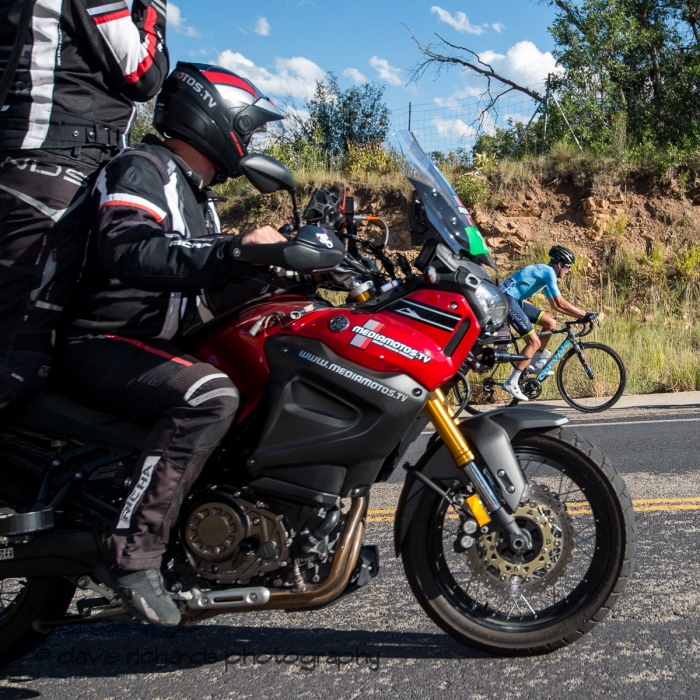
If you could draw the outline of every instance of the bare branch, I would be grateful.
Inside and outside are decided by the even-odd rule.
[[[418,60],[412,70],[409,82],[416,82],[430,68],[435,68],[436,78],[444,66],[448,68],[454,65],[461,66],[461,70],[469,70],[481,76],[486,77],[489,82],[488,92],[490,92],[490,80],[495,80],[513,90],[521,92],[538,101],[542,99],[539,93],[517,83],[497,73],[490,64],[484,62],[477,53],[465,47],[455,45],[436,34],[441,43],[433,44],[425,44],[418,40],[413,31],[409,30],[413,39],[423,55],[422,59]],[[467,60],[464,54],[471,55],[474,60]],[[454,52],[463,52],[461,56]]]

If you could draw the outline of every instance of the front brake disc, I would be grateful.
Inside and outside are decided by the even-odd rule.
[[[492,590],[515,597],[552,586],[564,574],[566,567],[571,560],[575,545],[573,523],[564,503],[545,486],[528,481],[519,506],[514,515],[519,528],[528,530],[532,540],[532,549],[526,552],[514,552],[498,532],[492,532],[481,536],[473,547],[467,551],[467,558],[477,578]]]

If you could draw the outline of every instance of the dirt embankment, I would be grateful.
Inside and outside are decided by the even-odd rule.
[[[648,178],[628,179],[625,186],[581,187],[566,181],[556,180],[552,182],[532,180],[518,192],[506,190],[493,192],[489,203],[479,203],[472,207],[472,213],[500,267],[507,271],[532,254],[538,243],[562,244],[572,248],[585,260],[587,276],[595,280],[599,275],[605,250],[614,245],[640,257],[656,254],[666,259],[688,247],[700,245],[700,188],[680,197],[671,185],[664,191]],[[391,228],[390,249],[413,259],[419,251],[411,246],[408,217],[410,195],[408,189],[391,186],[368,187],[366,183],[349,181],[345,183],[356,198],[356,212],[383,217]],[[285,194],[272,198],[253,198],[232,207],[223,219],[224,230],[238,232],[263,223],[279,226],[291,220],[291,207]],[[381,228],[361,223],[361,231],[372,232],[381,239]],[[339,181],[322,183],[336,188]]]

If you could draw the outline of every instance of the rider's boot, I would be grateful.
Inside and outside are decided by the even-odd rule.
[[[181,617],[180,610],[170,596],[164,589],[162,575],[159,569],[137,570],[133,571],[116,568],[112,568],[106,560],[102,560],[96,568],[96,573],[102,581],[119,594],[124,604],[130,612],[140,620],[154,624],[166,626],[173,626],[179,624]]]

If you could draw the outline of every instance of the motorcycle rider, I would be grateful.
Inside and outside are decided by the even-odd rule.
[[[549,263],[533,264],[519,270],[504,280],[500,288],[506,293],[510,307],[509,316],[509,324],[524,340],[526,345],[522,353],[532,359],[519,362],[502,388],[520,401],[529,401],[518,386],[522,372],[532,363],[534,370],[542,370],[551,354],[545,350],[552,335],[540,337],[534,332],[533,324],[539,325],[544,331],[553,331],[556,327],[556,322],[552,316],[526,301],[542,290],[552,308],[568,316],[585,320],[593,320],[598,314],[580,309],[564,299],[559,289],[557,280],[562,279],[568,274],[575,261],[575,255],[570,249],[556,244],[549,252]]]
[[[58,322],[78,277],[85,250],[91,174],[126,144],[126,136],[135,115],[134,102],[146,102],[156,94],[169,71],[165,40],[166,4],[163,0],[134,0],[131,11],[123,0],[0,0],[0,67],[5,95],[0,95],[0,419],[11,415],[15,406],[43,384],[49,372]]]
[[[221,287],[230,281],[257,276],[260,269],[235,261],[232,251],[236,245],[283,242],[287,240],[269,225],[239,236],[221,235],[208,184],[240,176],[239,164],[255,131],[283,118],[282,113],[247,80],[217,66],[179,63],[164,84],[155,104],[154,124],[165,140],[149,135],[136,148],[123,151],[102,169],[95,187],[96,225],[91,235],[80,285],[68,312],[70,321],[60,353],[60,377],[67,391],[81,401],[134,422],[153,426],[142,452],[131,492],[124,503],[114,530],[105,543],[106,561],[98,568],[101,579],[120,594],[127,607],[140,619],[166,625],[178,624],[180,611],[164,589],[159,567],[182,502],[206,462],[229,429],[239,404],[239,393],[227,374],[181,351],[170,341],[205,317],[202,289]]]

